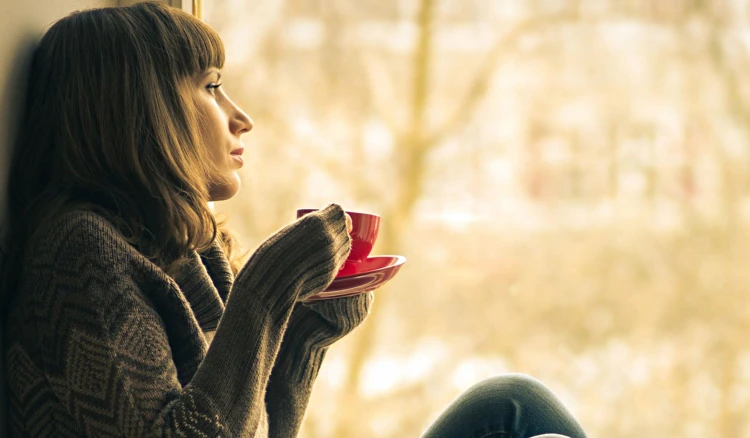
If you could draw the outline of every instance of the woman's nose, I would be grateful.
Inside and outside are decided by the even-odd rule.
[[[251,131],[254,125],[252,119],[240,108],[236,105],[232,104],[234,110],[234,114],[230,120],[230,128],[231,132],[238,136],[245,133]]]

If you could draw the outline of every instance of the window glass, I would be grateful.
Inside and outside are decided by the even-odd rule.
[[[521,372],[540,378],[561,396],[591,436],[747,436],[750,432],[750,349],[745,339],[750,331],[750,226],[750,107],[748,1],[491,0],[253,0],[205,0],[203,18],[219,31],[226,43],[229,58],[222,78],[229,94],[256,122],[253,132],[245,136],[246,158],[240,195],[215,207],[231,215],[230,223],[247,250],[294,218],[296,209],[338,202],[348,209],[380,213],[384,225],[373,254],[403,254],[409,259],[399,275],[376,293],[375,309],[367,322],[331,349],[317,381],[301,436],[306,437],[417,437],[456,395],[481,379],[506,372]]]

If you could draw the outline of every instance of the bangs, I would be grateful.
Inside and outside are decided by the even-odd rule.
[[[147,30],[146,41],[152,41],[154,45],[161,48],[160,53],[154,53],[150,49],[159,69],[167,68],[173,70],[177,77],[188,77],[202,72],[212,67],[221,69],[225,61],[225,51],[223,43],[218,33],[205,23],[182,10],[159,3],[145,2],[129,6],[138,14],[143,14],[144,20],[154,23]]]
[[[212,67],[220,69],[223,68],[225,60],[225,51],[223,43],[220,37],[216,31],[196,18],[180,10],[176,17],[177,25],[179,33],[177,35],[178,40],[177,45],[181,53],[181,60],[188,75],[193,75],[204,71]]]

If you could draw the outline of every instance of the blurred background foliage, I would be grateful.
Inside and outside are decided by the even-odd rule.
[[[376,293],[376,306],[368,321],[330,351],[316,386],[301,436],[306,437],[416,437],[455,396],[481,379],[505,372],[524,372],[541,379],[562,398],[592,436],[750,437],[750,350],[746,341],[750,328],[750,123],[750,3],[746,0],[239,0],[204,1],[203,17],[223,36],[229,53],[222,80],[229,95],[253,117],[256,127],[245,139],[248,159],[242,171],[243,189],[235,199],[218,204],[247,251],[294,218],[296,208],[340,203],[348,209],[380,212],[385,222],[374,254],[404,254],[409,260],[397,278]]]

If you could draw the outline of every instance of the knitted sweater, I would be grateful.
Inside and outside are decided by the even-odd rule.
[[[139,437],[164,436],[209,437],[296,437],[316,376],[328,346],[358,325],[368,315],[372,294],[305,304],[299,301],[324,289],[334,278],[338,264],[347,256],[350,245],[342,209],[335,204],[290,224],[263,243],[234,279],[226,257],[216,242],[205,252],[195,254],[173,279],[126,242],[111,224],[95,213],[80,211],[64,213],[37,233],[28,246],[18,297],[7,320],[5,356],[10,398],[10,422],[13,436],[47,437],[116,436]]]

